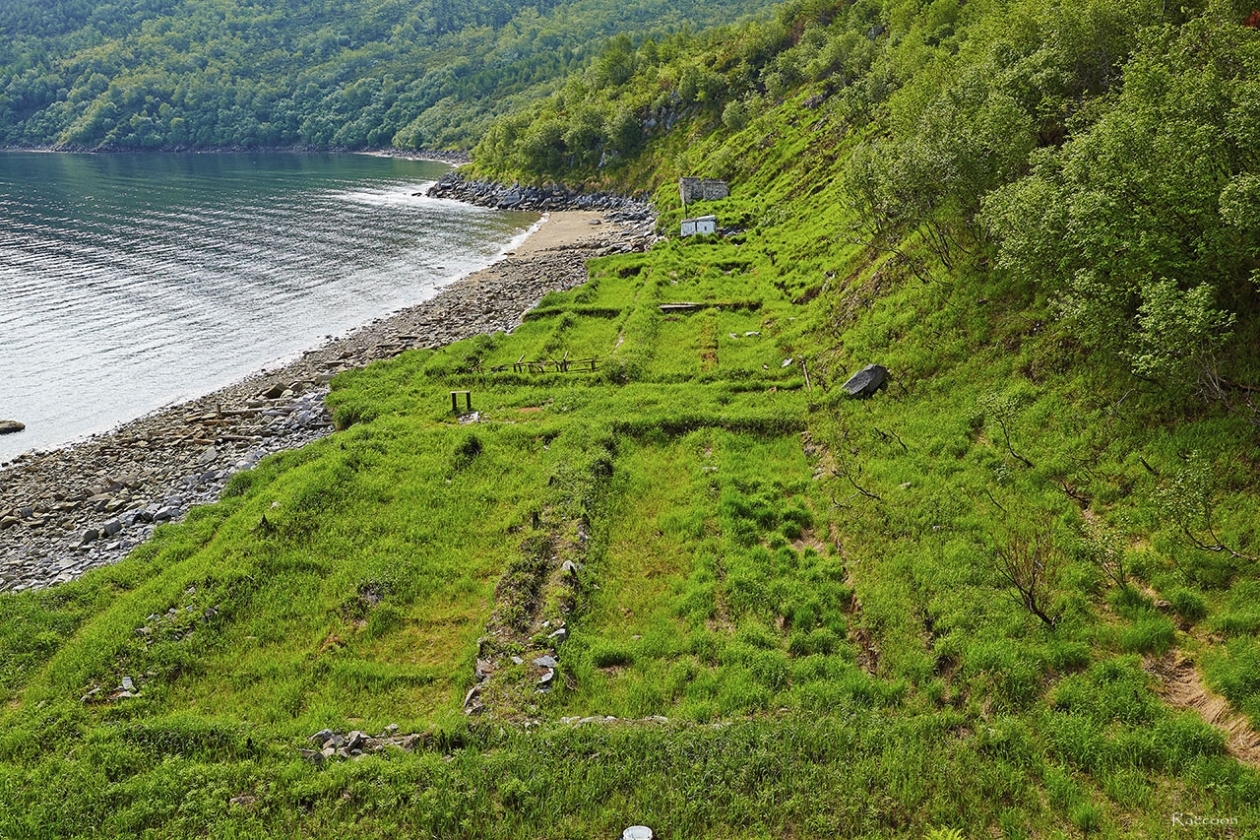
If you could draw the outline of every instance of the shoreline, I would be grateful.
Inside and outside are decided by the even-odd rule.
[[[413,349],[439,347],[477,334],[515,329],[524,313],[549,292],[571,288],[586,281],[585,261],[595,256],[646,248],[652,239],[652,221],[617,219],[617,214],[563,210],[545,216],[528,237],[489,266],[452,282],[430,300],[377,319],[340,338],[335,338],[274,369],[260,371],[201,397],[169,406],[68,446],[20,455],[0,470],[0,592],[42,588],[76,578],[90,569],[117,561],[150,537],[157,523],[181,520],[192,506],[215,501],[229,478],[275,452],[297,448],[334,431],[322,398],[335,374]]]
[[[471,163],[471,154],[466,151],[391,149],[344,149],[296,146],[260,147],[224,147],[157,149],[107,149],[71,148],[51,146],[0,146],[0,153],[79,154],[97,155],[114,154],[120,155],[177,154],[243,154],[258,153],[279,154],[283,153],[300,154],[349,154],[441,163],[457,168]]]

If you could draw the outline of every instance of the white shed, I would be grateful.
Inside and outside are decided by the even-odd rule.
[[[712,215],[698,217],[689,219],[682,220],[680,235],[684,237],[699,234],[711,234],[716,232],[716,216]]]

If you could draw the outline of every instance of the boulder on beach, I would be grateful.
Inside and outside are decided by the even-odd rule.
[[[25,425],[17,421],[9,420],[0,420],[0,435],[14,433],[23,431],[25,429]]]

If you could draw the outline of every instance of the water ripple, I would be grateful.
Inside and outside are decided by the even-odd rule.
[[[284,155],[165,155],[97,156],[0,153],[0,324],[6,352],[0,365],[0,417],[24,421],[29,431],[0,439],[0,462],[27,448],[47,448],[108,427],[174,401],[208,391],[395,309],[424,300],[451,278],[485,265],[533,220],[526,214],[499,214],[414,195],[447,168],[440,165],[354,156]]]

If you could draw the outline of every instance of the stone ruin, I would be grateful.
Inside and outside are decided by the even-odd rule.
[[[704,179],[696,177],[681,177],[680,182],[680,192],[683,204],[687,204],[697,201],[707,201],[723,199],[729,197],[729,188],[725,181],[713,179]]]

